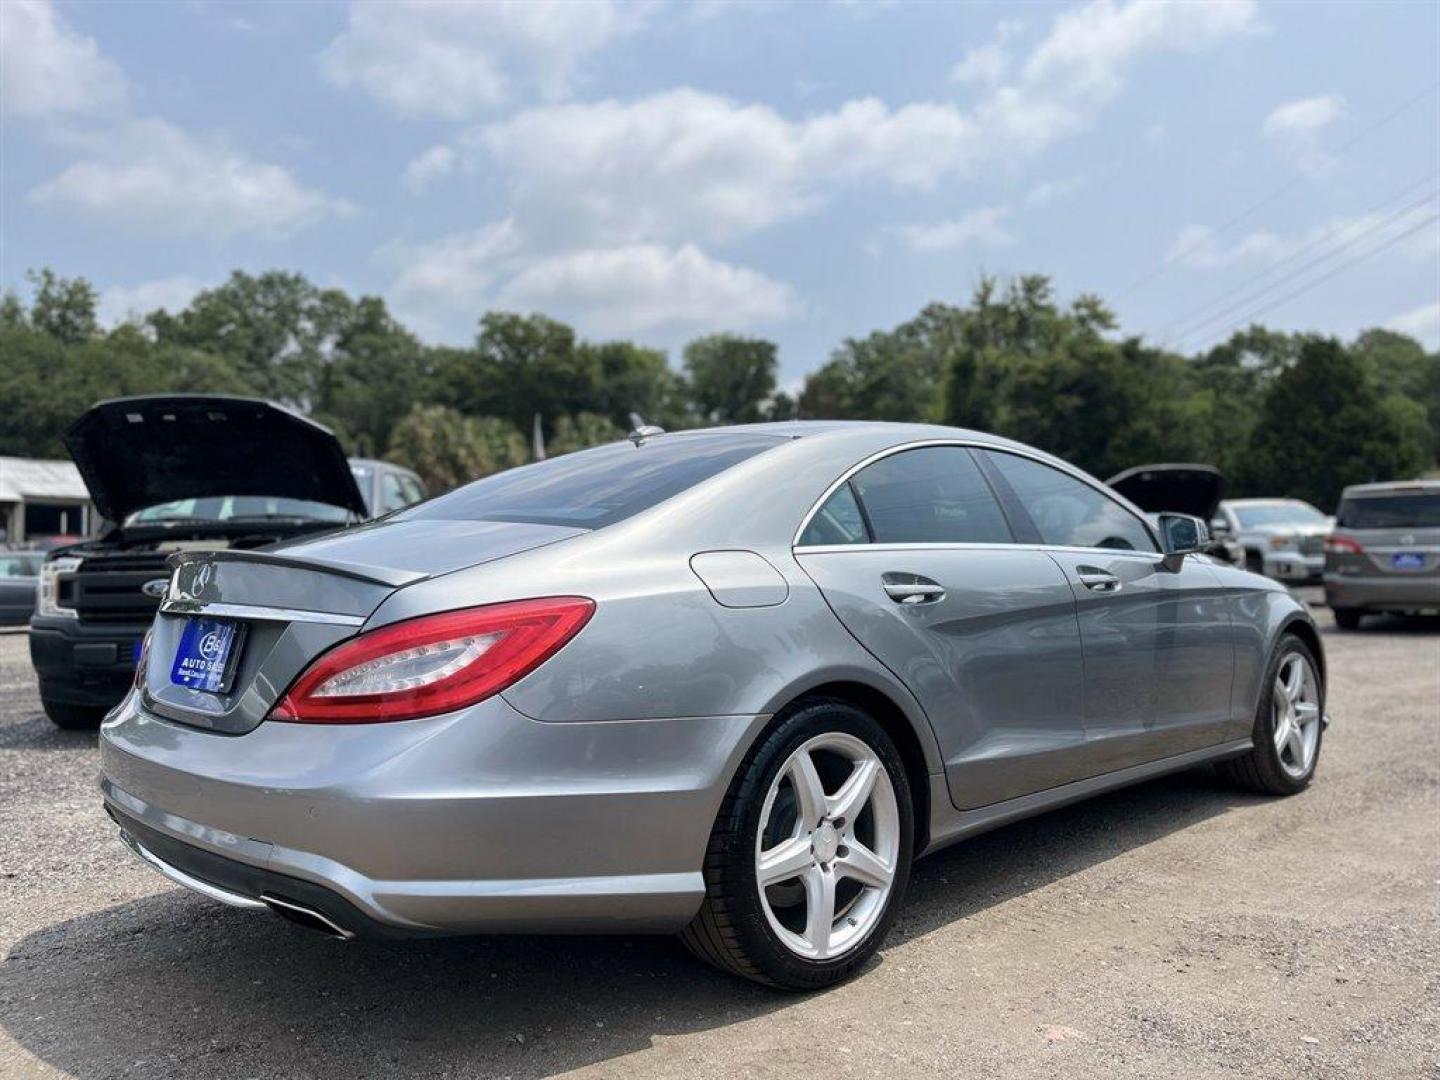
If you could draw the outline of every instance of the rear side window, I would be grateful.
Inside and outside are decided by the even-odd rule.
[[[1011,543],[1013,538],[999,505],[969,451],[963,447],[924,447],[890,455],[860,471],[850,480],[877,543]]]
[[[1425,492],[1363,497],[1343,500],[1337,514],[1337,527],[1353,529],[1416,528],[1429,528],[1440,527],[1440,492]]]
[[[545,524],[596,529],[624,520],[682,492],[784,441],[776,436],[742,434],[660,436],[636,446],[628,442],[611,444],[504,471],[474,482],[397,515],[398,520],[482,520]]]
[[[1154,552],[1158,550],[1148,530],[1136,516],[1098,490],[1052,467],[1008,453],[985,451],[1002,477],[1010,485],[1047,545]]]
[[[869,533],[851,484],[847,482],[835,491],[815,514],[807,525],[799,541],[799,546],[858,544],[869,542]]]

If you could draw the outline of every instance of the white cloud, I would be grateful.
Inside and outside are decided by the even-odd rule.
[[[304,186],[285,167],[253,160],[220,139],[201,139],[159,118],[129,122],[87,142],[89,155],[31,191],[30,200],[40,206],[82,213],[136,230],[170,234],[194,233],[221,236],[254,231],[280,235],[329,215],[350,213],[351,205]]]
[[[455,3],[444,0],[421,0],[407,4],[358,0],[350,5],[346,27],[320,54],[321,69],[329,79],[341,87],[358,87],[399,114],[430,114],[458,120],[508,101],[517,81],[552,100],[568,95],[578,65],[585,57],[640,26],[651,11],[649,4],[588,0],[582,3],[559,0],[493,0],[487,3]]]
[[[1420,341],[1428,348],[1433,350],[1440,347],[1440,299],[1421,305],[1396,316],[1386,324],[1387,328],[1410,335]]]
[[[1435,211],[1432,203],[1395,210],[1334,218],[1311,229],[1284,236],[1270,230],[1255,230],[1226,245],[1211,227],[1194,223],[1183,228],[1171,247],[1166,259],[1199,269],[1216,269],[1244,263],[1274,264],[1294,259],[1297,273],[1314,262],[1341,263],[1396,238],[1405,237],[1393,251],[1412,260],[1428,259],[1437,255],[1436,230],[1421,227]]]
[[[403,184],[413,193],[419,193],[433,181],[450,174],[456,169],[458,154],[452,146],[442,144],[434,146],[418,155],[407,164],[402,177]]]
[[[1024,198],[1024,205],[1028,208],[1040,209],[1050,205],[1056,201],[1074,193],[1085,184],[1085,176],[1075,175],[1069,177],[1037,183],[1029,189]]]
[[[950,78],[954,82],[966,84],[977,84],[988,87],[998,84],[1012,68],[1013,58],[1005,43],[1024,28],[1023,22],[1012,20],[1002,20],[994,29],[991,40],[983,45],[972,47],[958,63],[951,69]]]
[[[508,218],[420,245],[393,244],[377,253],[377,260],[398,267],[393,289],[397,310],[423,325],[439,326],[448,314],[477,314],[490,306],[548,310],[581,322],[588,332],[629,333],[676,325],[694,328],[739,327],[786,318],[798,308],[791,288],[752,270],[713,258],[694,245],[637,244],[546,253],[536,251],[513,220]]]
[[[1011,64],[1010,54],[1000,43],[992,42],[973,48],[951,69],[950,76],[952,81],[964,84],[978,84],[989,86],[999,83],[1009,71]]]
[[[102,325],[112,325],[134,317],[142,317],[158,309],[174,312],[183,309],[206,285],[194,277],[182,275],[144,282],[131,286],[112,286],[101,291],[98,306],[98,316]]]
[[[492,286],[502,276],[514,270],[525,247],[524,240],[512,219],[507,218],[475,229],[450,235],[429,243],[416,246],[392,245],[377,254],[381,261],[398,264],[401,269],[393,289],[404,307],[448,311],[481,311]]]
[[[606,249],[575,251],[538,260],[520,272],[501,292],[500,302],[512,306],[562,310],[600,333],[624,334],[677,326],[696,329],[737,328],[784,319],[795,312],[797,304],[789,287],[751,269],[713,259],[691,243],[673,248],[648,243]]]
[[[119,69],[102,55],[95,39],[75,33],[47,0],[3,0],[0,4],[0,100],[6,113],[34,116],[91,111],[119,105],[126,95],[125,81]]]
[[[454,166],[467,173],[492,175],[497,166],[510,175],[521,219],[537,234],[545,228],[600,245],[731,238],[815,209],[841,184],[877,183],[921,189],[998,164],[1012,164],[1085,127],[1122,85],[1127,66],[1145,51],[1201,48],[1250,29],[1254,16],[1251,2],[1169,5],[1098,1],[1058,17],[1043,40],[1032,50],[1015,79],[990,91],[973,110],[949,102],[919,102],[893,106],[872,98],[850,100],[832,110],[791,119],[767,105],[745,103],[693,89],[679,88],[632,101],[608,100],[534,107],[499,122],[471,129],[454,141]],[[425,174],[429,165],[417,158],[406,175]]]
[[[1337,93],[1298,100],[1277,106],[1267,117],[1262,126],[1262,134],[1268,137],[1283,137],[1312,134],[1337,119],[1344,110],[1344,98]]]
[[[898,235],[910,250],[918,252],[933,252],[973,246],[994,247],[1007,246],[1015,242],[1015,238],[1002,224],[1012,215],[1008,207],[983,207],[969,212],[956,219],[926,224],[915,224],[893,227],[891,231]]]

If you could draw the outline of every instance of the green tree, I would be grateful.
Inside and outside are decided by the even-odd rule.
[[[560,416],[555,425],[554,433],[546,445],[547,454],[553,457],[574,451],[623,439],[627,432],[607,417],[591,413]]]
[[[526,442],[512,424],[500,418],[467,416],[450,407],[439,405],[416,405],[395,425],[385,457],[414,469],[426,482],[432,492],[439,492],[526,462],[530,459]]]
[[[1275,377],[1265,393],[1251,442],[1247,482],[1253,490],[1301,498],[1323,508],[1333,508],[1341,490],[1347,484],[1414,476],[1429,463],[1423,422],[1411,403],[1398,398],[1383,399],[1375,390],[1360,359],[1335,339],[1312,338],[1302,343],[1295,363]]]
[[[320,369],[314,413],[343,435],[350,454],[375,456],[389,445],[392,429],[418,399],[425,373],[424,349],[413,335],[395,322],[380,299],[365,296],[354,305],[351,316],[339,331],[329,361]]]
[[[153,312],[147,319],[159,342],[199,349],[232,359],[252,392],[310,411],[320,402],[325,372],[335,346],[354,315],[354,303],[339,289],[321,289],[299,274],[270,271],[255,276],[236,270],[223,285],[199,293],[186,309],[174,315],[164,311]]]
[[[97,295],[92,285],[84,278],[66,278],[56,275],[49,267],[38,270],[26,274],[33,287],[33,296],[29,317],[30,325],[67,345],[80,344],[98,333],[96,313]]]
[[[729,334],[713,334],[690,342],[684,349],[684,369],[695,411],[703,423],[741,423],[757,421],[764,417],[766,404],[776,389],[777,347],[768,341]]]

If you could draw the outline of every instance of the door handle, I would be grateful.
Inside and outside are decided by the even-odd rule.
[[[1093,567],[1080,566],[1076,570],[1078,578],[1084,587],[1093,592],[1112,593],[1120,590],[1122,583],[1118,577],[1106,571]]]
[[[933,580],[917,575],[905,573],[887,573],[882,576],[882,585],[887,596],[893,601],[900,604],[911,605],[936,602],[944,598],[945,592],[943,586]]]

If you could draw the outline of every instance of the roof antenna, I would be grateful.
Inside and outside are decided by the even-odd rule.
[[[665,429],[657,425],[646,424],[640,413],[632,411],[628,414],[632,429],[626,437],[637,447],[641,446],[647,438],[660,435],[665,433]]]

